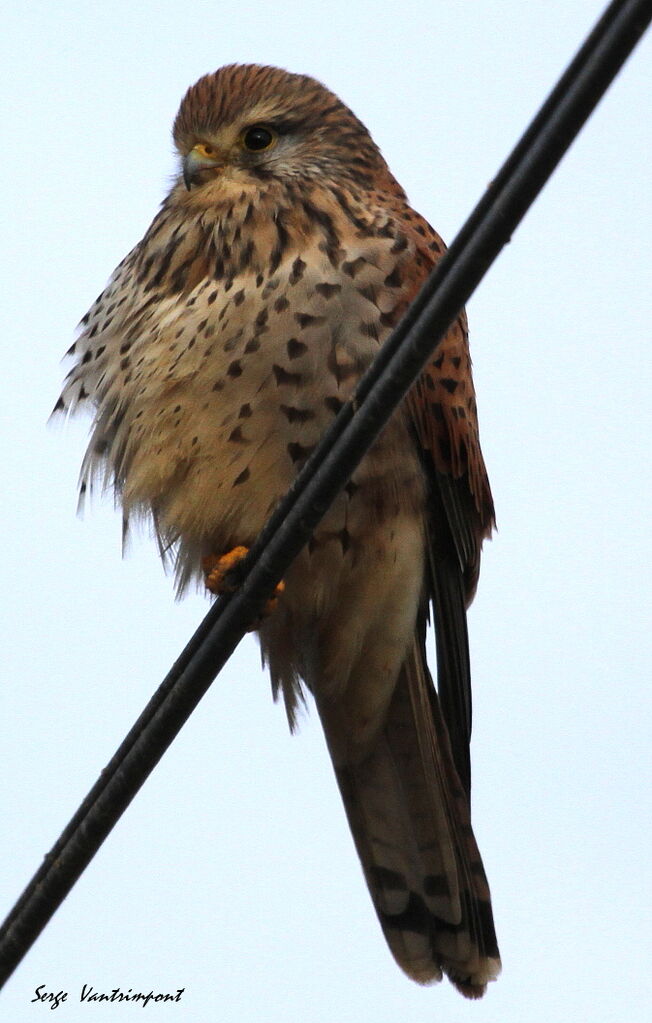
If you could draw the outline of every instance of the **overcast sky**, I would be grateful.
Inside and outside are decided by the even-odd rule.
[[[288,736],[283,709],[273,706],[254,638],[248,637],[0,996],[0,1018],[30,1023],[50,1010],[31,1001],[36,989],[70,992],[55,1020],[131,1019],[136,1007],[79,1004],[80,986],[184,993],[179,1005],[149,1005],[147,1018],[204,1021],[527,1023],[643,1023],[647,1020],[650,949],[649,767],[650,703],[650,281],[652,225],[652,37],[641,44],[468,308],[483,443],[496,500],[499,532],[486,548],[479,591],[470,616],[474,687],[474,822],[492,889],[504,970],[481,1003],[466,1003],[448,983],[422,990],[402,976],[385,947],[359,868],[315,714],[307,715],[298,738]],[[0,47],[5,153],[1,166],[4,236],[2,320],[2,615],[0,914],[9,909],[206,611],[203,597],[176,603],[149,536],[135,536],[128,558],[120,559],[120,520],[108,498],[76,518],[76,481],[88,424],[77,420],[63,430],[45,427],[63,375],[60,361],[78,322],[120,259],[144,233],[175,170],[169,130],[184,90],[201,75],[231,61],[271,63],[319,77],[368,125],[414,205],[450,241],[603,8],[601,0],[366,3],[344,0],[252,4],[195,0],[104,4],[29,0],[8,4]]]

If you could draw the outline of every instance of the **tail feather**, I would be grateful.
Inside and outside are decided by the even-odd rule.
[[[417,982],[426,983],[441,979],[442,970],[462,993],[471,998],[481,997],[488,982],[499,974],[500,964],[487,881],[471,827],[468,799],[453,763],[447,731],[420,643],[416,641],[401,670],[384,728],[371,753],[360,763],[336,767],[336,774],[353,835],[376,911],[391,951],[402,969]]]

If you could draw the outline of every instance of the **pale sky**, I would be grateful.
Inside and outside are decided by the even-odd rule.
[[[423,990],[403,977],[387,950],[360,871],[315,713],[308,714],[298,737],[290,738],[282,708],[273,705],[254,638],[247,638],[0,996],[0,1019],[32,1023],[51,1010],[31,1001],[37,986],[70,992],[54,1020],[131,1019],[136,1007],[79,1004],[80,988],[185,991],[179,1004],[147,1006],[150,1019],[332,1023],[525,1023],[646,1023],[650,953],[649,767],[650,703],[650,267],[652,263],[652,42],[649,36],[632,57],[468,308],[482,440],[496,501],[499,532],[486,548],[479,590],[470,618],[474,687],[473,820],[492,889],[504,973],[479,1004],[464,1001],[447,982]],[[365,121],[416,208],[450,241],[603,9],[601,0],[433,2],[240,4],[232,2],[9,2],[0,43],[5,153],[0,169],[4,205],[2,467],[2,766],[0,916],[9,910],[209,606],[200,595],[178,604],[145,532],[121,560],[120,521],[109,497],[76,518],[76,481],[89,423],[76,420],[63,430],[45,426],[64,371],[59,363],[78,322],[121,258],[145,232],[175,170],[169,130],[184,90],[201,75],[231,61],[271,63],[321,78]]]

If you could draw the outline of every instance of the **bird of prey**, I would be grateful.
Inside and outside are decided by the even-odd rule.
[[[164,556],[174,564],[179,593],[195,580],[219,592],[234,561],[248,548],[445,249],[439,236],[410,205],[366,128],[334,94],[311,77],[259,65],[229,65],[201,78],[185,95],[173,126],[179,173],[154,220],[83,320],[57,410],[91,409],[95,419],[82,471],[82,493],[97,475],[121,501],[125,516],[150,516]],[[491,534],[495,511],[480,447],[465,314],[460,313],[417,382],[352,476],[279,586],[273,611],[257,624],[275,695],[282,693],[292,727],[307,688],[314,697],[353,837],[378,918],[392,953],[405,973],[422,984],[447,976],[466,997],[479,997],[501,970],[488,886],[470,822],[471,695],[466,610],[476,590],[482,541]],[[436,637],[437,688],[426,664],[425,633],[431,608]]]

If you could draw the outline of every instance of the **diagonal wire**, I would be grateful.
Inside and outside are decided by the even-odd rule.
[[[239,590],[216,601],[0,928],[0,985],[6,981],[54,913],[232,653],[263,602],[301,548],[421,370],[441,338],[505,244],[652,20],[652,0],[614,0],[604,13],[404,317],[357,388],[353,401],[346,404],[269,520],[239,570]]]

